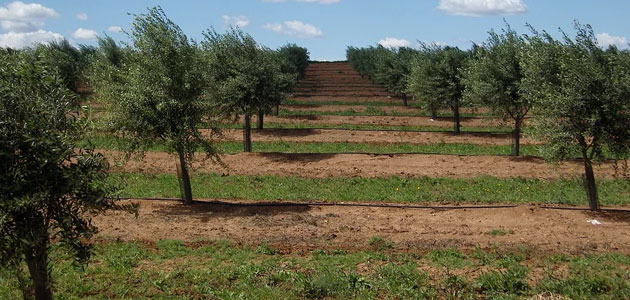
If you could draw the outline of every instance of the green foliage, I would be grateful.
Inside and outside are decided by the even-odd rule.
[[[384,86],[389,91],[400,97],[406,97],[407,93],[407,85],[408,77],[411,71],[410,66],[411,62],[418,53],[418,51],[408,47],[394,48],[388,49],[381,46],[376,47],[372,47],[362,48],[348,47],[346,53],[347,59],[353,68],[363,76],[368,76],[375,82]]]
[[[309,53],[307,49],[299,46],[295,44],[287,44],[282,46],[278,51],[282,57],[284,57],[290,64],[293,68],[292,73],[296,73],[299,74],[299,79],[303,79],[305,75],[306,69],[309,63]]]
[[[283,73],[281,67],[284,58],[276,52],[261,46],[249,35],[244,33],[239,29],[234,28],[221,35],[212,29],[203,33],[205,38],[202,45],[207,57],[207,66],[208,74],[214,85],[207,91],[220,111],[227,115],[252,115],[259,111],[270,112],[271,108],[282,101],[290,90],[290,86],[286,83],[295,81],[295,73]]]
[[[466,87],[464,97],[467,101],[479,103],[492,109],[494,114],[501,117],[505,120],[512,120],[514,124],[514,155],[519,155],[519,138],[523,120],[533,106],[533,100],[521,87],[525,75],[522,69],[522,53],[526,46],[526,40],[515,32],[508,24],[501,34],[490,30],[488,41],[482,45],[473,47],[473,57],[469,62],[464,72],[463,81]]]
[[[597,190],[592,164],[594,160],[604,160],[604,148],[616,158],[625,158],[630,152],[630,110],[630,54],[612,49],[605,51],[599,47],[596,36],[589,25],[584,26],[576,22],[575,27],[577,33],[574,40],[564,33],[564,42],[556,41],[547,32],[539,33],[534,30],[530,42],[530,46],[524,56],[523,70],[527,76],[523,88],[536,103],[535,134],[545,142],[544,152],[549,159],[554,160],[565,159],[571,153],[580,152],[585,168],[586,189],[591,209],[596,211],[599,207]]]
[[[60,42],[54,41],[47,44],[40,44],[34,49],[34,53],[37,59],[50,66],[54,66],[58,69],[58,73],[66,88],[71,91],[78,93],[82,83],[84,83],[86,72],[91,56],[96,50],[92,47],[81,45],[79,49],[71,45],[66,39]]]
[[[111,197],[117,190],[108,180],[109,166],[105,158],[89,149],[77,148],[77,142],[81,139],[86,123],[71,114],[75,95],[66,88],[66,84],[56,64],[50,64],[36,53],[35,62],[30,52],[13,52],[0,49],[0,264],[21,270],[23,260],[27,263],[34,282],[36,296],[46,298],[51,294],[47,268],[49,243],[53,238],[69,249],[78,262],[86,262],[90,254],[90,246],[84,242],[96,231],[90,220],[90,216],[108,209],[119,208]]]
[[[546,32],[536,32],[529,38],[530,46],[524,56],[523,69],[527,76],[523,89],[536,101],[535,116],[535,135],[545,141],[544,152],[549,159],[554,160],[566,159],[572,153],[585,153],[585,159],[605,159],[603,150],[607,149],[617,157],[626,155],[630,149],[630,103],[630,52],[605,51],[600,48],[591,26],[576,24],[577,36],[573,39],[564,33],[564,41],[556,41]]]
[[[442,47],[435,45],[424,45],[422,53],[412,62],[411,73],[409,77],[407,89],[415,98],[421,101],[423,107],[429,109],[448,108],[453,112],[455,125],[455,133],[460,133],[460,114],[459,110],[461,105],[464,86],[461,80],[461,74],[464,64],[468,57],[468,53],[455,47]]]
[[[166,144],[169,152],[180,152],[190,159],[195,151],[201,147],[208,155],[216,158],[216,150],[211,140],[207,137],[203,137],[197,129],[201,124],[212,120],[215,113],[205,96],[210,82],[206,74],[206,64],[196,44],[187,38],[180,28],[169,19],[160,8],[151,8],[147,14],[136,15],[129,36],[131,38],[130,49],[126,49],[123,56],[120,50],[110,39],[100,40],[100,61],[95,67],[94,83],[99,99],[106,104],[111,116],[110,123],[114,132],[129,142],[125,144],[126,150],[130,152],[141,150],[158,140]]]

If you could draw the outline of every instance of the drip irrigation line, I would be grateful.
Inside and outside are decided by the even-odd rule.
[[[398,204],[361,203],[338,203],[316,202],[272,202],[250,203],[243,203],[219,201],[213,201],[193,200],[197,204],[206,204],[222,206],[245,207],[291,207],[320,206],[343,207],[357,207],[380,208],[415,209],[450,210],[477,209],[492,209],[515,208],[520,205],[473,205],[451,206],[412,205]],[[120,200],[160,201],[165,201],[182,202],[183,200],[179,198],[147,197],[121,197]],[[592,211],[588,208],[572,207],[543,206],[533,206],[540,209],[575,211]],[[630,210],[622,209],[601,209],[596,212],[630,213]]]
[[[360,155],[383,156],[412,155],[436,155],[451,156],[470,157],[487,156],[510,157],[514,156],[510,154],[495,154],[491,155],[485,154],[455,154],[432,152],[394,152],[390,153],[364,152],[259,152],[253,151],[252,153],[264,154],[281,155],[308,155],[306,156],[314,155],[312,156],[319,155],[355,155],[353,154]],[[528,158],[526,157],[541,158],[534,156],[517,156],[520,158]]]
[[[335,116],[358,117],[400,117],[423,118],[427,118],[431,115],[417,115],[395,114],[380,114],[382,115],[374,114],[361,114],[355,113],[346,115],[344,114],[334,114],[336,113],[328,114],[324,113],[320,114],[300,114],[290,115],[292,114],[286,115],[281,113],[279,117],[298,117],[321,116]],[[461,117],[461,119],[482,119],[487,117],[481,116],[475,116],[471,117]],[[451,117],[437,117],[440,118],[453,118]],[[343,111],[331,111],[334,112],[338,112],[343,113]]]
[[[459,135],[473,134],[490,135],[512,135],[512,132],[500,131],[461,131],[460,134],[456,134],[451,130],[411,130],[389,129],[360,129],[325,127],[319,127],[297,128],[279,128],[267,127],[262,130],[262,132],[275,130],[280,131],[297,131],[320,130],[324,131],[327,130],[348,131],[371,132],[406,132],[429,133],[451,133],[456,136]],[[238,130],[242,130],[242,128],[227,128],[225,129]],[[258,129],[252,126],[252,130],[256,130]]]

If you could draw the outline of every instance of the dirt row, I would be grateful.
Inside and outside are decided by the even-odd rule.
[[[418,108],[409,106],[408,107],[402,106],[370,106],[365,104],[349,105],[328,105],[324,104],[320,105],[313,105],[307,104],[303,105],[299,104],[293,104],[289,105],[282,105],[281,108],[291,111],[303,111],[326,112],[338,112],[351,110],[357,112],[366,112],[371,109],[375,109],[389,113],[402,113],[417,114],[425,111]],[[467,108],[460,109],[460,113],[487,113],[488,109],[483,108],[479,109]],[[451,110],[440,110],[439,113],[451,113]]]
[[[403,143],[417,145],[435,144],[439,143],[487,145],[512,145],[512,139],[510,134],[468,133],[463,133],[458,135],[448,132],[416,132],[394,131],[367,131],[345,130],[323,129],[266,129],[262,131],[252,131],[252,140],[256,142],[268,142],[279,141],[308,143],[319,142],[352,143],[363,143],[382,144]],[[244,132],[240,129],[227,129],[223,131],[222,141],[242,141]],[[521,138],[521,145],[534,145],[540,143],[529,138]]]
[[[266,153],[241,153],[232,155],[225,155],[221,157],[226,167],[204,160],[204,156],[199,154],[192,165],[196,172],[207,173],[214,172],[226,175],[263,175],[292,176],[308,178],[349,177],[361,177],[365,178],[398,176],[402,177],[467,178],[482,176],[493,176],[502,178],[517,177],[549,179],[580,177],[583,173],[583,165],[578,161],[571,161],[558,164],[547,164],[542,159],[529,157],[466,156],[444,155],[422,155],[418,154],[396,155],[348,154],[288,154]],[[147,152],[142,160],[131,160],[122,167],[116,167],[114,171],[138,172],[152,174],[176,173],[176,156],[162,152]],[[596,178],[614,178],[614,171],[610,162],[595,166]],[[104,155],[112,161],[120,160],[121,152],[101,150]]]
[[[285,117],[265,116],[265,122],[286,124],[305,125],[342,125],[346,124],[351,125],[397,126],[427,126],[443,128],[453,128],[453,122],[452,118],[439,118],[432,120],[428,117],[385,116],[325,116],[307,115],[305,116],[291,116]],[[509,123],[505,123],[500,120],[494,119],[472,118],[461,118],[461,125],[468,127],[488,127],[509,126]]]
[[[289,252],[318,249],[341,249],[358,250],[368,248],[368,240],[376,235],[394,243],[394,251],[426,251],[444,247],[455,247],[461,249],[472,249],[477,246],[488,248],[498,245],[505,249],[527,246],[543,252],[574,254],[605,252],[630,253],[630,240],[626,234],[630,229],[630,213],[593,213],[581,211],[543,209],[535,206],[521,206],[514,208],[488,209],[460,209],[456,210],[301,206],[277,207],[261,207],[207,204],[199,203],[188,207],[176,202],[139,201],[139,218],[120,212],[111,212],[95,218],[94,223],[101,231],[96,238],[128,241],[133,240],[152,242],[165,239],[175,239],[187,242],[224,239],[240,244],[255,246],[261,243],[268,243],[274,248]],[[501,230],[512,233],[503,236],[493,236],[488,233],[493,230]],[[586,221],[596,219],[603,225],[593,225]]]

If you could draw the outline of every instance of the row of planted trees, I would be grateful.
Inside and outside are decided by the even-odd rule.
[[[431,110],[433,118],[437,109],[447,108],[452,110],[455,134],[460,133],[460,109],[463,105],[487,107],[494,115],[513,123],[513,155],[519,156],[520,138],[525,119],[531,115],[527,125],[531,125],[532,136],[542,141],[541,153],[550,160],[572,159],[580,156],[585,168],[585,185],[591,209],[599,209],[593,163],[610,158],[626,157],[630,151],[630,65],[630,52],[611,47],[605,50],[600,47],[591,27],[575,23],[576,34],[574,38],[563,32],[560,41],[545,31],[540,32],[529,26],[531,33],[527,35],[520,35],[509,26],[501,32],[490,31],[488,41],[464,52],[456,47],[423,44],[419,49],[402,48],[388,49],[382,47],[348,48],[347,57],[352,66],[360,73],[383,85],[406,102],[407,93],[420,102],[420,106]]]
[[[0,49],[0,265],[13,271],[25,299],[53,299],[48,253],[53,239],[71,251],[80,263],[89,259],[90,248],[86,241],[96,231],[89,218],[110,209],[134,210],[133,206],[119,205],[116,201],[120,188],[109,179],[109,164],[105,158],[91,149],[79,147],[91,127],[89,120],[77,112],[84,97],[79,94],[91,88],[95,99],[106,107],[105,133],[117,135],[127,153],[141,153],[156,142],[165,144],[170,152],[177,154],[185,203],[191,204],[192,196],[188,166],[195,152],[202,150],[212,159],[219,160],[218,151],[211,137],[219,134],[218,123],[245,115],[245,151],[251,151],[250,115],[259,114],[259,125],[262,129],[262,115],[269,112],[291,92],[308,64],[308,53],[306,49],[290,44],[278,50],[271,50],[255,42],[253,38],[237,29],[221,34],[213,30],[206,31],[200,44],[190,39],[158,8],[152,8],[147,14],[137,15],[128,34],[130,42],[122,47],[109,38],[99,39],[99,47],[74,47],[65,41],[23,50]],[[24,262],[31,278],[23,274]]]

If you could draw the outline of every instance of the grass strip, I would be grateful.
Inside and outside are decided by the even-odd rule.
[[[213,199],[236,199],[263,201],[296,201],[335,202],[378,202],[418,204],[423,203],[511,204],[536,203],[542,204],[587,205],[586,197],[582,181],[578,179],[543,180],[539,179],[513,178],[479,177],[468,179],[440,178],[401,178],[397,177],[377,178],[308,178],[275,176],[269,175],[252,176],[238,175],[224,176],[212,173],[194,174],[192,181],[193,194],[196,198]],[[115,175],[115,179],[127,183],[122,195],[129,197],[180,197],[178,181],[175,174],[153,174],[121,173]],[[600,203],[605,206],[630,204],[630,180],[598,180],[598,188]]]
[[[356,130],[390,131],[413,132],[452,132],[453,130],[449,128],[434,126],[424,126],[418,125],[408,126],[361,124],[311,124],[289,123],[284,123],[266,122],[264,125],[266,129],[333,129]],[[478,132],[501,133],[509,133],[513,131],[509,126],[473,127],[464,126],[460,128],[463,134],[467,132]],[[231,129],[240,129],[244,126],[241,124],[226,124],[221,126],[222,128]],[[257,129],[256,124],[252,128]]]
[[[430,113],[424,111],[412,112],[401,112],[393,111],[389,112],[373,107],[369,107],[364,111],[358,111],[351,109],[340,111],[341,110],[329,111],[299,110],[292,110],[282,109],[278,112],[280,116],[303,116],[307,115],[324,116],[397,116],[420,117],[430,117]],[[468,113],[461,113],[460,117],[480,117],[480,114]],[[453,117],[448,113],[438,112],[437,117]]]
[[[189,243],[176,240],[162,240],[150,245],[133,242],[113,241],[97,245],[87,267],[81,269],[67,255],[63,248],[55,245],[52,250],[50,270],[55,282],[56,298],[63,299],[319,299],[380,299],[385,295],[394,299],[552,299],[547,297],[533,297],[544,294],[563,295],[570,298],[553,297],[556,299],[630,299],[630,257],[622,254],[593,254],[587,255],[541,254],[527,248],[513,250],[491,249],[485,250],[477,249],[469,253],[450,248],[433,250],[423,255],[396,253],[396,244],[380,237],[374,237],[364,243],[365,250],[350,252],[342,249],[316,250],[310,252],[281,254],[272,246],[262,243],[255,247],[238,245],[226,240],[213,241],[205,240]],[[14,273],[4,267],[0,272],[0,299],[21,299]]]
[[[403,153],[421,153],[436,154],[459,155],[511,155],[511,145],[485,145],[438,143],[421,145],[417,145],[405,143],[392,143],[380,144],[335,142],[316,142],[310,143],[279,141],[272,142],[253,142],[253,152],[311,153],[372,153],[376,154]],[[120,150],[120,146],[121,140],[111,136],[93,136],[79,144],[83,146],[91,145],[97,149],[114,150]],[[232,154],[241,153],[243,150],[242,142],[238,141],[231,142],[221,142],[217,144],[224,154]],[[521,145],[521,154],[535,156],[539,153],[537,145]],[[167,149],[163,144],[157,143],[149,147],[148,151],[166,151]]]

